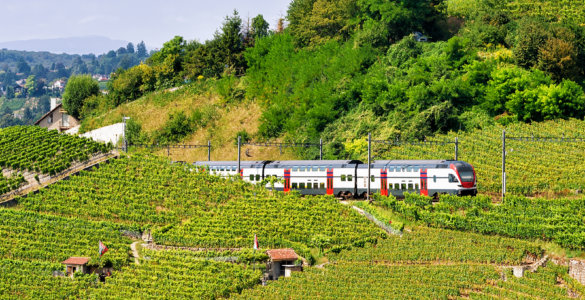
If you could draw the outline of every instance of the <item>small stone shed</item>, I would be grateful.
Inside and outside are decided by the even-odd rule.
[[[61,263],[66,265],[66,276],[70,276],[73,277],[74,272],[80,271],[85,274],[88,274],[90,271],[87,265],[87,264],[90,260],[90,258],[86,257],[71,257]]]
[[[302,271],[302,267],[299,265],[295,265],[295,263],[299,257],[293,249],[288,248],[286,249],[277,249],[267,250],[266,252],[269,257],[269,260],[267,265],[268,275],[268,280],[276,280],[282,276],[289,277],[292,271]]]

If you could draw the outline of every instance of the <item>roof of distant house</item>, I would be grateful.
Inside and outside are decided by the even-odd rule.
[[[62,107],[62,103],[58,103],[56,107],[51,110],[44,115],[35,122],[34,125],[37,125],[44,119],[49,115],[58,109]]]

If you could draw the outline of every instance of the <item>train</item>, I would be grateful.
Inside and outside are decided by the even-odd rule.
[[[218,176],[227,177],[239,175],[243,180],[258,184],[263,183],[268,188],[284,192],[297,191],[304,195],[331,195],[344,198],[363,198],[367,196],[368,190],[368,181],[370,181],[370,194],[379,193],[385,196],[403,197],[405,193],[414,193],[436,197],[442,194],[447,194],[463,196],[468,195],[475,196],[477,192],[477,179],[474,167],[467,162],[456,160],[379,160],[371,162],[369,179],[368,175],[368,164],[358,160],[291,160],[289,161],[240,161],[240,171],[237,171],[238,161],[199,161],[193,163],[197,168]],[[271,176],[276,178],[272,183],[268,182]]]

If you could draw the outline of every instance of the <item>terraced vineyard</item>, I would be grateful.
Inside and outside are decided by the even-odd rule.
[[[238,293],[244,289],[253,287],[260,282],[261,272],[245,266],[231,263],[206,260],[189,251],[156,251],[144,249],[143,253],[146,257],[140,265],[131,265],[114,274],[106,283],[85,291],[81,298],[94,299],[132,299],[137,298],[160,299],[213,299],[223,297],[228,297],[233,293]]]
[[[38,262],[4,259],[0,259],[0,298],[5,299],[73,299],[78,298],[80,290],[96,284],[97,276],[93,275],[79,276],[74,279],[63,277],[53,277],[53,271],[62,269],[62,265],[57,263]]]
[[[394,198],[378,197],[379,202],[393,211],[400,214],[409,219],[423,222],[429,226],[475,232],[483,234],[492,234],[527,239],[542,239],[555,242],[564,247],[575,249],[585,249],[585,227],[583,220],[585,213],[585,196],[578,199],[550,199],[536,198],[532,199],[520,196],[508,196],[502,204],[492,204],[488,197],[463,198],[450,196],[441,197],[439,202],[433,206],[430,198],[416,195],[407,195],[404,201],[398,201]]]
[[[295,195],[274,194],[261,187],[256,187],[238,180],[227,180],[192,170],[189,165],[169,164],[166,160],[145,156],[136,156],[132,158],[124,158],[102,166],[97,170],[86,172],[54,185],[34,195],[19,199],[20,207],[26,210],[72,216],[80,214],[95,219],[137,224],[153,224],[153,237],[157,243],[182,246],[221,247],[243,247],[251,245],[254,234],[257,234],[263,246],[306,247],[315,245],[319,239],[328,247],[343,244],[364,243],[380,237],[381,231],[354,211],[340,204],[331,197],[302,197]]]
[[[461,263],[468,262],[500,264],[520,264],[530,257],[535,258],[540,257],[543,251],[538,245],[528,242],[515,239],[458,232],[449,230],[435,229],[424,227],[415,227],[410,232],[406,232],[403,236],[392,235],[385,239],[381,240],[376,244],[361,248],[356,248],[349,251],[342,251],[336,255],[332,253],[329,259],[333,261],[372,261],[380,263],[408,263],[457,262]]]
[[[585,152],[585,142],[563,143],[545,143],[526,140],[525,142],[506,140],[507,156],[506,164],[507,180],[507,192],[514,194],[535,194],[545,192],[563,192],[569,190],[584,190],[585,184],[582,179],[585,175],[585,164],[582,157]],[[451,133],[430,138],[430,140],[443,140],[454,141],[455,137],[459,137],[459,159],[469,162],[473,165],[478,176],[478,189],[480,193],[499,193],[501,188],[502,133],[503,127],[494,126],[489,128],[462,133]],[[507,137],[544,137],[548,136],[569,138],[574,137],[585,138],[585,122],[578,120],[560,120],[531,124],[517,123],[509,125],[505,128]],[[398,147],[389,147],[381,145],[374,145],[374,151],[379,159],[454,159],[454,145],[425,147],[414,145],[406,145]]]
[[[95,265],[111,264],[115,267],[119,267],[127,263],[130,240],[122,235],[121,231],[128,228],[111,223],[88,221],[80,219],[45,215],[33,212],[26,212],[0,208],[0,259],[10,259],[32,261],[44,261],[58,263],[72,256],[82,256],[91,257],[90,264]],[[98,252],[98,244],[100,240],[107,245],[110,250],[100,259]]]
[[[99,153],[104,153],[111,150],[111,146],[95,142],[90,139],[61,134],[54,130],[49,130],[36,126],[15,126],[1,129],[0,130],[0,152],[2,155],[0,158],[0,167],[16,169],[52,175],[60,172],[70,167],[73,162],[78,161],[85,161],[92,155]]]
[[[443,299],[460,295],[462,289],[470,289],[483,284],[489,280],[495,280],[501,277],[493,266],[453,265],[449,266],[403,265],[397,266],[372,264],[368,262],[358,263],[341,263],[320,268],[312,268],[286,279],[272,283],[266,287],[257,287],[251,290],[246,290],[235,299],[376,299],[402,299],[411,297],[421,299]]]
[[[579,298],[573,292],[582,292],[583,286],[567,275],[567,267],[551,265],[544,268],[540,268],[536,273],[526,272],[524,277],[518,279],[512,275],[512,270],[509,269],[505,271],[507,280],[490,281],[479,289],[473,290],[467,295],[466,299],[569,299]],[[559,278],[562,280],[560,283]]]
[[[22,184],[26,182],[25,178],[20,174],[16,174],[18,175],[13,175],[9,177],[7,177],[0,175],[0,194],[3,194],[15,189],[19,188]]]

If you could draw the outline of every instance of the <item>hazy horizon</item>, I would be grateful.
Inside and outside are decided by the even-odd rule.
[[[106,37],[113,40],[122,40],[137,43],[143,40],[149,49],[160,48],[162,44],[177,35],[182,36],[187,40],[197,40],[201,42],[212,38],[215,31],[220,28],[226,16],[231,16],[235,8],[244,22],[261,13],[270,24],[270,28],[275,28],[278,19],[286,16],[286,11],[291,0],[263,1],[254,0],[246,1],[225,0],[212,2],[180,0],[158,1],[113,0],[91,1],[83,1],[63,0],[58,2],[35,0],[3,0],[3,16],[0,20],[0,26],[5,29],[0,36],[0,42],[10,42],[94,36]]]

